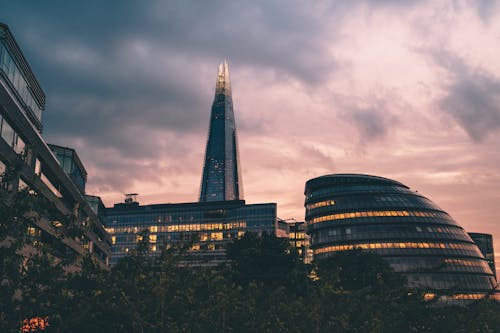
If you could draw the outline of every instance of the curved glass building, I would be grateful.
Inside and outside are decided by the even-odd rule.
[[[312,179],[306,182],[305,193],[306,220],[315,259],[323,258],[335,252],[350,250],[358,248],[375,252],[388,261],[395,271],[404,273],[410,286],[428,290],[430,298],[439,293],[441,298],[454,300],[469,299],[480,299],[494,290],[496,283],[493,273],[481,252],[463,228],[449,215],[430,200],[399,182],[382,177],[354,174],[333,174]]]

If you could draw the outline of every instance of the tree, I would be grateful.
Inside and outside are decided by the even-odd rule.
[[[359,290],[365,288],[369,288],[375,292],[384,292],[388,290],[400,289],[405,287],[406,279],[400,274],[396,273],[384,259],[375,253],[358,250],[351,250],[353,251],[338,252],[327,258],[315,261],[315,271],[321,282],[326,284],[330,284],[334,289],[351,290]]]
[[[290,243],[288,239],[278,238],[273,235],[265,233],[260,236],[253,233],[247,233],[240,239],[235,241],[228,246],[228,257],[235,284],[245,286],[252,282],[261,283],[266,286],[272,287],[283,286],[287,288],[291,291],[305,291],[309,282],[308,274],[309,272],[309,267],[303,264],[299,257],[297,251]]]

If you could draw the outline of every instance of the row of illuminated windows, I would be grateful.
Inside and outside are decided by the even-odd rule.
[[[27,82],[22,74],[21,70],[20,70],[7,49],[3,43],[0,43],[0,68],[16,90],[17,94],[28,108],[29,108],[41,123],[42,109],[35,100],[29,87]]]
[[[149,232],[153,233],[172,232],[187,232],[194,231],[217,230],[226,230],[242,228],[246,228],[247,225],[245,221],[234,221],[236,222],[222,223],[212,223],[190,224],[175,224],[171,225],[149,226],[148,228]],[[107,227],[106,231],[111,234],[120,233],[137,233],[145,229],[138,227]]]
[[[462,259],[448,258],[443,260],[443,263],[448,264],[459,265],[463,266],[476,267],[480,267],[485,269],[486,271],[489,267],[489,266],[487,262],[483,261],[472,260]]]
[[[335,200],[326,200],[320,202],[309,204],[306,205],[306,208],[310,210],[313,209],[317,208],[322,207],[328,206],[335,205]]]
[[[425,293],[423,297],[425,298],[423,299],[429,301],[435,299],[437,296],[441,301],[458,300],[478,300],[483,299],[489,295],[485,293],[466,293],[468,294],[463,293],[450,295],[443,295],[439,296],[435,293]]]
[[[467,294],[460,294],[448,295],[444,295],[439,298],[442,300],[477,300],[485,298],[487,295],[488,294],[480,293],[481,294],[475,293],[469,293]]]
[[[219,244],[210,243],[204,244],[197,244],[197,243],[190,246],[189,249],[191,251],[212,251],[224,249],[223,245]],[[113,247],[113,256],[117,257],[115,256],[122,254],[128,254],[133,247],[122,246],[120,247]],[[156,244],[151,244],[149,247],[149,251],[153,252],[157,252],[160,248],[160,246]],[[169,244],[164,244],[164,249],[168,250],[172,248],[172,247],[177,245]]]
[[[316,217],[308,221],[309,224],[312,224],[326,221],[342,219],[346,219],[368,217],[403,217],[407,216],[424,217],[438,217],[442,215],[442,213],[434,212],[412,211],[402,210],[393,210],[389,211],[379,211],[357,212],[353,212],[332,214]]]
[[[289,235],[290,240],[296,240],[294,239],[301,240],[306,239],[307,235],[305,232],[290,232]]]
[[[167,235],[161,235],[153,234],[148,236],[148,242],[153,243],[164,241],[191,241],[194,239],[204,242],[209,241],[215,241],[230,240],[236,238],[241,238],[246,232],[241,230],[240,231],[228,232],[215,232],[207,233],[203,232],[199,233],[195,233],[188,235],[171,234]],[[113,245],[119,243],[121,244],[126,243],[137,243],[143,240],[143,235],[127,236],[116,236],[114,235],[110,237]]]
[[[336,245],[328,246],[320,248],[314,250],[314,254],[318,254],[330,252],[341,251],[345,251],[357,249],[369,250],[378,249],[445,249],[462,249],[470,245],[468,244],[447,243],[435,242],[384,242],[382,243],[366,243],[354,244]]]

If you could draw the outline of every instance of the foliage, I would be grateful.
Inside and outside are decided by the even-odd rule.
[[[148,256],[148,245],[146,241],[110,270],[103,270],[92,257],[78,258],[79,270],[68,271],[66,262],[55,260],[51,253],[52,248],[41,247],[30,253],[20,251],[28,241],[24,235],[29,220],[23,217],[35,198],[21,195],[11,206],[0,206],[0,244],[0,332],[18,332],[24,319],[37,317],[48,318],[49,326],[45,332],[441,332],[498,332],[500,325],[500,304],[481,301],[466,307],[439,306],[421,301],[421,295],[414,291],[409,292],[402,277],[394,272],[381,258],[374,254],[357,251],[343,253],[317,262],[312,266],[303,265],[287,241],[265,234],[261,236],[248,234],[228,247],[228,263],[219,267],[191,267],[183,265],[181,252],[174,250],[165,251],[156,257]]]

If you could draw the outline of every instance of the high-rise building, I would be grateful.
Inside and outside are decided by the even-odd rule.
[[[21,50],[7,25],[0,23],[0,173],[4,174],[3,187],[11,195],[16,191],[27,188],[31,194],[43,198],[55,208],[48,213],[40,214],[40,218],[30,220],[31,225],[26,230],[27,238],[38,244],[47,244],[58,251],[53,255],[63,258],[72,258],[85,253],[91,253],[105,266],[110,252],[111,239],[84,197],[84,183],[77,181],[62,167],[60,162],[54,155],[42,136],[42,117],[45,107],[45,95]],[[62,219],[68,216],[74,217],[71,223],[82,230],[82,235],[77,237],[61,236]],[[0,205],[9,204],[1,201]]]
[[[494,253],[493,238],[491,234],[479,233],[468,233],[468,234],[476,244],[484,256],[488,263],[496,278],[496,273],[495,258]]]
[[[243,200],[243,192],[240,171],[238,148],[234,113],[233,108],[232,95],[228,63],[225,61],[219,65],[217,77],[215,95],[211,111],[209,131],[202,177],[199,202],[215,201]]]
[[[495,277],[488,263],[478,247],[464,230],[452,217],[428,199],[399,182],[385,178],[375,176],[352,174],[336,174],[319,177],[307,181],[305,189],[306,219],[315,261],[338,252],[358,249],[374,252],[382,256],[392,267],[395,271],[405,275],[410,286],[420,288],[427,291],[429,297],[437,297],[445,301],[457,301],[480,299],[493,294],[497,297]]]
[[[218,68],[214,102],[211,111],[210,125],[201,185],[199,202],[168,204],[141,205],[132,198],[136,195],[129,195],[124,203],[115,204],[113,208],[106,208],[106,229],[111,234],[113,243],[111,264],[115,264],[140,242],[145,231],[148,235],[149,251],[150,256],[158,255],[162,249],[189,246],[189,251],[183,258],[192,265],[216,265],[226,260],[225,248],[228,243],[240,237],[246,232],[279,234],[280,230],[277,226],[276,203],[254,204],[246,204],[243,197],[238,157],[237,140],[228,65],[225,60]]]

